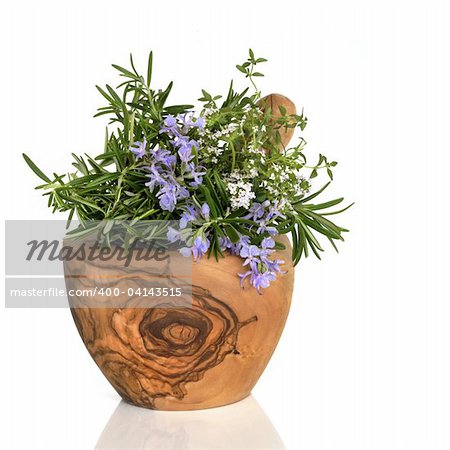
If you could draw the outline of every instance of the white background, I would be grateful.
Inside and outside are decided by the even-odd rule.
[[[136,414],[121,405],[113,420],[123,424],[121,433],[103,432],[101,445],[146,442],[154,448],[213,448],[212,441],[224,448],[251,448],[249,442],[267,434],[266,447],[283,444],[287,449],[404,450],[442,450],[450,448],[449,217],[449,15],[444,1],[359,0],[325,1],[159,1],[36,1],[28,3],[16,0],[1,4],[1,78],[2,216],[9,219],[52,218],[40,193],[32,189],[38,182],[20,158],[24,150],[47,172],[69,170],[70,151],[96,153],[102,146],[105,122],[91,117],[103,102],[93,85],[117,82],[109,63],[126,64],[130,50],[143,68],[150,48],[155,51],[154,82],[160,85],[175,80],[172,102],[192,102],[204,88],[212,92],[224,92],[231,77],[240,78],[234,66],[244,60],[249,47],[268,59],[260,85],[264,93],[282,92],[304,107],[310,121],[305,133],[310,156],[322,152],[339,161],[335,184],[327,197],[344,195],[357,205],[337,220],[352,229],[338,256],[330,249],[321,262],[309,259],[299,264],[292,309],[283,337],[250,402],[209,414]],[[120,400],[89,357],[66,310],[2,310],[1,405],[5,417],[1,425],[4,449],[93,449]]]

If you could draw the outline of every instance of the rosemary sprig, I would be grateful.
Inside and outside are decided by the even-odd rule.
[[[311,187],[310,179],[318,176],[320,170],[325,170],[331,182],[336,163],[320,153],[318,163],[309,167],[305,153],[305,141],[300,137],[296,145],[279,152],[279,130],[283,127],[297,128],[302,131],[308,122],[305,114],[289,115],[280,107],[280,116],[275,121],[269,111],[263,112],[258,104],[261,94],[254,79],[264,75],[256,67],[268,60],[256,57],[250,49],[248,59],[236,67],[251,83],[253,94],[247,88],[240,92],[235,91],[232,81],[225,96],[211,94],[204,89],[199,100],[203,105],[201,114],[206,123],[202,132],[194,127],[188,136],[197,143],[193,148],[193,161],[204,170],[203,182],[196,187],[182,177],[187,164],[174,168],[175,180],[189,192],[189,200],[179,200],[175,209],[167,210],[161,206],[158,190],[150,190],[146,185],[149,179],[148,167],[154,162],[149,154],[159,149],[170,149],[175,154],[173,136],[163,130],[167,118],[191,113],[193,106],[188,104],[167,106],[167,101],[173,86],[172,81],[163,89],[155,89],[152,84],[153,54],[149,54],[145,78],[137,71],[131,54],[129,68],[112,64],[122,81],[115,89],[109,85],[96,88],[106,102],[94,116],[108,116],[110,129],[106,129],[104,150],[95,156],[73,154],[75,172],[48,176],[24,153],[24,159],[33,172],[43,181],[37,188],[43,191],[53,212],[68,212],[70,221],[75,215],[83,223],[92,220],[102,221],[108,219],[136,221],[144,219],[163,220],[180,220],[189,201],[200,207],[207,204],[210,216],[197,226],[196,236],[208,236],[211,243],[209,254],[218,258],[223,255],[220,242],[226,238],[232,243],[238,242],[241,236],[248,236],[258,245],[268,234],[255,219],[251,218],[251,207],[247,204],[239,205],[239,198],[233,198],[232,185],[242,183],[251,187],[253,202],[260,204],[282,205],[282,210],[269,223],[281,234],[292,233],[294,263],[312,253],[319,258],[323,248],[318,238],[325,237],[337,251],[336,244],[348,230],[333,223],[328,217],[346,211],[351,205],[338,209],[331,209],[343,203],[343,198],[317,203],[311,202],[326,189],[330,183],[312,194],[307,194]],[[146,155],[140,160],[130,149],[136,141],[145,142]],[[300,171],[308,171],[309,177],[299,176]]]

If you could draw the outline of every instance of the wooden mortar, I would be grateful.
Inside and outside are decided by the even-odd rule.
[[[237,274],[244,271],[241,258],[229,254],[219,260],[205,257],[192,265],[192,307],[168,308],[163,307],[141,308],[133,307],[133,299],[126,307],[112,308],[83,306],[83,298],[68,295],[72,316],[86,348],[107,379],[124,400],[134,405],[161,410],[192,410],[216,407],[236,402],[248,396],[271,358],[282,332],[289,312],[294,282],[294,269],[292,264],[291,245],[285,235],[275,238],[287,247],[273,254],[274,259],[283,259],[285,274],[280,274],[261,295],[247,284],[241,289]],[[82,289],[96,284],[101,278],[125,291],[134,282],[126,278],[127,273],[120,264],[111,266],[111,262],[103,264],[73,260],[64,262],[67,289]],[[277,93],[264,98],[263,104],[271,107],[274,117],[280,114],[278,105],[283,105],[289,114],[295,114],[295,105],[287,98]],[[280,129],[283,146],[287,145],[294,129]],[[111,278],[111,272],[115,277],[122,272],[125,278]],[[98,297],[99,305],[106,299]],[[142,271],[150,270],[143,265]]]
[[[267,364],[280,338],[289,311],[294,281],[290,244],[284,235],[280,240],[288,247],[273,256],[285,260],[286,274],[280,276],[260,295],[249,284],[241,289],[237,273],[243,272],[242,259],[228,254],[218,262],[213,258],[205,258],[193,264],[192,277],[192,307],[172,308],[104,308],[82,307],[84,299],[74,296],[68,296],[73,317],[84,344],[104,375],[125,401],[143,407],[164,410],[189,410],[215,407],[235,402],[248,396]],[[94,265],[87,261],[64,261],[67,289],[85,289],[91,282],[98,285],[100,279],[108,280],[108,286],[126,290],[133,282],[126,278],[111,280],[110,273],[119,274],[123,266]],[[99,297],[99,304],[105,300]]]

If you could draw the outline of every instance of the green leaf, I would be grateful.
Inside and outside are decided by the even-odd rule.
[[[174,115],[185,112],[186,111],[191,110],[195,107],[192,105],[187,104],[185,105],[174,105],[163,108],[165,113]]]
[[[210,209],[211,216],[212,218],[216,218],[220,215],[215,202],[214,201],[210,191],[209,190],[206,186],[200,186],[202,192],[206,199],[206,201]]]
[[[109,103],[114,104],[114,102],[113,98],[108,95],[102,88],[97,85],[96,84],[96,88],[106,100],[108,100]]]
[[[151,83],[152,75],[153,57],[153,53],[152,50],[149,54],[147,70],[147,87],[150,87]]]
[[[218,195],[210,178],[209,175],[205,175],[204,179],[208,187],[208,192],[211,193],[211,197],[214,204],[219,215],[223,215],[224,211],[222,207],[219,195]]]
[[[34,173],[40,178],[48,183],[51,183],[51,181],[36,165],[24,152],[22,155],[25,161]]]
[[[85,162],[83,158],[78,156],[74,153],[72,153],[72,157],[77,161],[71,164],[84,175],[88,175],[89,173],[89,169]]]
[[[305,203],[313,199],[319,195],[329,186],[331,182],[327,182],[320,190],[315,193],[311,194],[310,196],[306,197],[301,200],[301,203]]]
[[[312,205],[305,205],[305,209],[306,208],[310,210],[316,210],[325,209],[336,205],[342,202],[345,199],[342,197],[337,199],[326,202],[320,204]]]
[[[113,67],[120,72],[122,76],[125,76],[132,79],[138,79],[138,78],[135,74],[124,68],[115,64],[112,64],[112,68]]]
[[[231,242],[235,244],[240,241],[240,236],[239,234],[234,227],[230,224],[224,224],[224,228],[227,235]]]
[[[130,52],[130,63],[135,75],[139,78],[140,80],[139,75],[135,67],[132,54]]]
[[[229,204],[229,198],[225,184],[216,170],[213,173],[213,177],[218,191],[224,204],[227,205]]]
[[[346,207],[340,210],[331,212],[323,213],[322,212],[322,216],[328,215],[332,215],[339,214],[347,210],[354,205],[354,202],[353,202]]]

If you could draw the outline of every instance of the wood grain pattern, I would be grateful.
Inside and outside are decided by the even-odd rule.
[[[72,314],[78,330],[89,352],[103,373],[123,399],[135,405],[154,409],[177,410],[203,409],[235,402],[247,396],[257,381],[273,353],[282,331],[289,311],[294,278],[294,271],[291,263],[290,244],[285,236],[281,240],[289,247],[275,256],[287,262],[285,266],[286,274],[280,276],[261,296],[250,286],[241,289],[236,274],[242,271],[242,259],[229,255],[218,262],[213,259],[204,258],[193,265],[192,307],[168,308],[163,304],[152,308],[98,308],[80,307],[83,300],[75,297],[69,297]],[[66,275],[84,273],[85,277],[66,279],[69,288],[85,287],[90,274],[95,274],[94,284],[102,273],[101,265],[91,266],[88,262],[72,261],[65,262]],[[108,279],[108,284],[120,282]],[[120,283],[130,282],[123,278]],[[110,270],[105,268],[105,275]]]
[[[241,258],[229,255],[218,262],[204,258],[193,266],[192,307],[168,308],[163,304],[159,307],[149,308],[82,308],[80,298],[70,297],[72,314],[78,330],[89,352],[106,377],[117,391],[127,402],[148,408],[174,410],[200,409],[218,406],[238,401],[248,395],[264,369],[274,350],[283,329],[289,309],[294,278],[292,263],[286,263],[287,274],[281,276],[261,296],[251,287],[240,288],[236,273],[242,271]],[[101,274],[101,265],[92,267],[85,262],[69,261],[65,263],[66,274],[94,273]],[[86,286],[88,278],[83,277],[67,280],[69,287]],[[290,262],[290,247],[275,256]],[[109,280],[109,284],[118,282]]]

